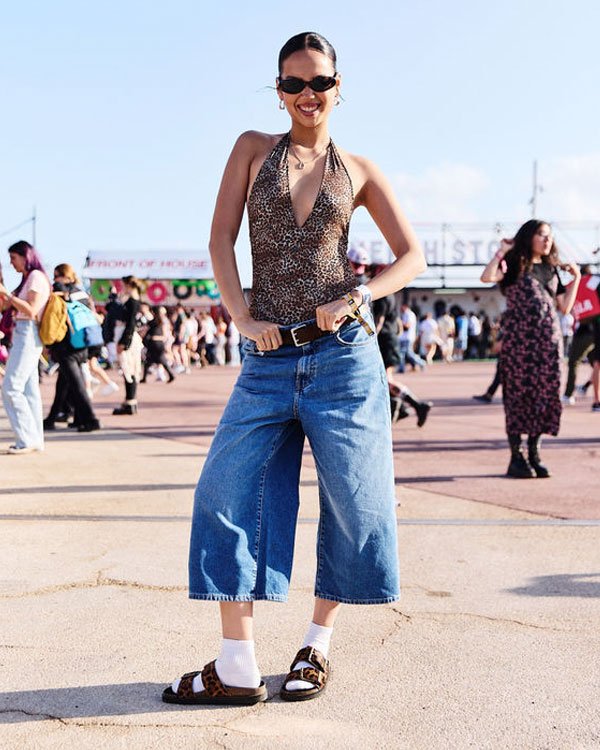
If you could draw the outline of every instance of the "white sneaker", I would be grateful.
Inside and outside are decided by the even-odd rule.
[[[561,398],[562,403],[565,405],[575,405],[576,401],[576,400],[574,396],[569,396],[563,395]]]
[[[7,451],[7,454],[12,455],[24,455],[32,453],[40,450],[39,448],[29,447],[18,447],[15,445],[10,445]]]
[[[104,396],[113,394],[119,390],[119,386],[115,382],[111,381],[111,383],[105,385],[100,389],[99,393]]]

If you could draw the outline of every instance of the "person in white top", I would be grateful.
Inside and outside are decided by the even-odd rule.
[[[401,306],[400,311],[400,332],[399,339],[400,365],[398,371],[402,374],[405,370],[407,360],[414,370],[418,366],[422,371],[427,363],[416,353],[414,349],[417,333],[417,319],[416,315],[411,309],[408,304],[404,302]]]
[[[447,311],[437,319],[440,338],[442,342],[442,351],[445,362],[453,362],[454,341],[456,334],[456,328],[454,319]]]
[[[468,318],[468,344],[465,358],[472,359],[476,359],[479,355],[479,349],[482,332],[482,326],[480,318],[473,312],[470,312]]]
[[[227,330],[227,348],[228,352],[227,365],[235,366],[240,364],[240,334],[238,329],[233,320],[230,320]]]
[[[421,350],[425,357],[427,363],[431,364],[437,348],[437,346],[442,346],[442,342],[439,335],[439,328],[437,322],[429,311],[419,324],[419,329]]]
[[[214,321],[210,314],[206,312],[202,312],[200,318],[200,336],[203,342],[206,358],[208,364],[215,364],[216,360],[215,355],[215,350],[217,329]]]
[[[43,347],[39,335],[39,324],[51,292],[51,284],[43,269],[41,261],[33,246],[24,241],[19,241],[8,248],[11,265],[22,277],[21,282],[12,294],[0,283],[0,300],[3,308],[12,307],[15,315],[15,326],[12,343],[2,388],[3,403],[12,429],[16,438],[15,444],[9,447],[7,453],[17,455],[42,450],[44,445],[42,403],[39,386],[38,363]]]
[[[563,314],[559,312],[559,318],[563,340],[563,348],[565,357],[569,356],[574,333],[575,320],[574,316],[570,313]]]

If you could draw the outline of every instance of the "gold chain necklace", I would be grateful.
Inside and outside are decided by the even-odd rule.
[[[294,167],[299,170],[304,170],[305,164],[309,164],[315,161],[325,152],[329,145],[329,140],[324,148],[320,151],[311,159],[303,161],[298,155],[293,148],[291,140],[289,142],[289,151],[298,163]]]

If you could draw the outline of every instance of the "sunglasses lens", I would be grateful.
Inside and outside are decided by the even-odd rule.
[[[305,85],[304,81],[302,79],[290,77],[279,81],[279,88],[285,93],[292,94],[296,94],[300,93],[303,89]]]
[[[309,84],[311,89],[316,92],[323,92],[332,88],[336,83],[335,77],[327,76],[316,76]]]
[[[328,90],[335,86],[337,82],[335,76],[318,76],[307,82],[299,78],[291,77],[279,80],[279,87],[284,93],[293,94],[297,94],[301,92],[307,84],[314,92],[323,92]]]

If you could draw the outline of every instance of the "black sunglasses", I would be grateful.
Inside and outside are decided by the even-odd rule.
[[[296,77],[290,77],[283,79],[278,79],[278,86],[284,93],[291,94],[299,94],[307,85],[312,91],[320,93],[332,89],[337,83],[337,73],[333,76],[317,76],[308,82]]]

